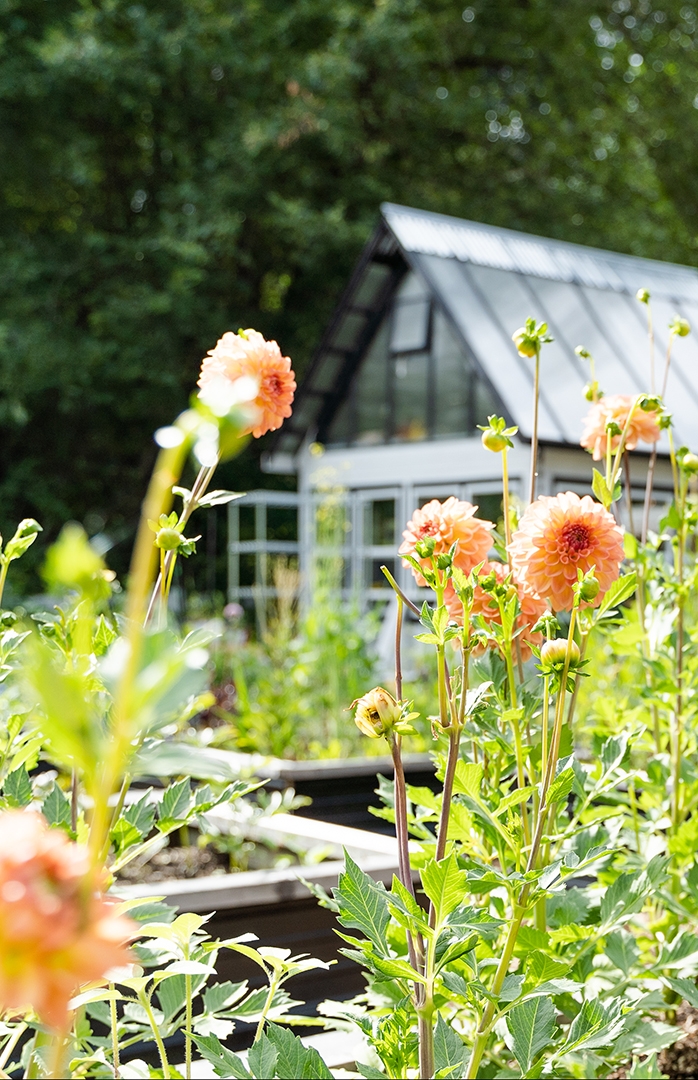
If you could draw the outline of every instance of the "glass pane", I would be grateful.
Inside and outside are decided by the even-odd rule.
[[[391,546],[395,545],[395,499],[383,499],[369,502],[365,504],[364,531],[364,545],[369,546],[376,546],[380,545]]]
[[[321,365],[319,369],[312,380],[311,388],[314,390],[327,390],[332,389],[341,368],[345,361],[344,355],[339,353],[327,352],[323,357]]]
[[[468,400],[472,392],[473,372],[464,350],[441,312],[437,311],[434,316],[433,341],[432,349],[435,361],[436,379],[435,435],[450,435],[467,433],[469,426],[469,415]]]
[[[473,416],[471,432],[475,433],[477,426],[487,424],[488,417],[493,414],[500,415],[502,410],[486,383],[479,377],[475,376],[472,383],[473,391]]]
[[[371,444],[384,442],[386,437],[387,407],[386,383],[387,377],[387,353],[388,321],[386,317],[382,323],[356,376],[355,393],[357,413],[357,432],[356,441],[363,444]]]
[[[411,270],[403,279],[396,293],[396,300],[400,302],[408,300],[429,299],[429,291],[423,279]]]
[[[390,268],[384,264],[376,263],[371,263],[363,277],[351,301],[353,305],[360,307],[373,307],[380,298],[384,287],[391,273]]]
[[[345,316],[338,330],[334,335],[332,343],[335,348],[346,349],[350,350],[355,348],[359,337],[365,325],[366,319],[364,315],[356,312],[348,312]]]
[[[428,434],[427,415],[428,377],[429,355],[425,352],[397,358],[394,363],[394,438],[401,441],[417,441],[426,439]]]
[[[494,522],[495,524],[502,518],[502,497],[501,493],[483,493],[479,492],[472,495],[472,503],[478,507],[477,516],[481,519]]]
[[[351,393],[340,407],[334,417],[328,429],[326,437],[328,444],[346,444],[352,441],[354,430],[354,405]]]
[[[298,534],[298,512],[295,506],[281,507],[268,506],[267,511],[267,532],[268,538],[279,541],[296,541]]]
[[[391,352],[396,353],[426,349],[428,341],[430,301],[427,299],[398,303],[394,306],[390,345]]]

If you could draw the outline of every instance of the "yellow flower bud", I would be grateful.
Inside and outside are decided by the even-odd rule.
[[[563,669],[567,653],[568,643],[565,638],[558,638],[545,642],[541,648],[540,653],[541,668],[547,673]],[[570,644],[570,671],[580,662],[580,649],[573,640]]]
[[[166,551],[176,550],[182,543],[183,538],[180,532],[176,529],[172,527],[167,527],[159,530],[156,537],[155,542],[156,546]]]
[[[401,706],[390,693],[381,687],[377,687],[352,703],[352,708],[356,708],[355,721],[361,732],[371,738],[378,738],[388,733],[399,722],[402,712]]]

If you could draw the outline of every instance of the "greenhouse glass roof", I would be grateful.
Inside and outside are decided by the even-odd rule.
[[[598,381],[606,393],[636,393],[649,390],[649,353],[645,307],[634,298],[641,286],[650,290],[655,333],[657,383],[661,383],[670,319],[678,313],[698,328],[698,270],[549,239],[386,203],[379,226],[368,243],[298,393],[293,419],[279,433],[273,452],[295,453],[306,436],[326,442],[358,381],[357,376],[390,317],[393,321],[391,341],[397,334],[391,312],[406,274],[422,283],[439,318],[445,320],[486,393],[525,437],[529,437],[533,376],[532,363],[518,355],[510,336],[529,316],[546,321],[555,340],[544,348],[541,367],[540,438],[549,443],[578,446],[583,418],[589,407],[581,391],[589,378],[589,365],[573,352],[581,344],[594,355]],[[698,340],[694,334],[674,344],[666,402],[673,413],[679,439],[687,442],[698,425]]]

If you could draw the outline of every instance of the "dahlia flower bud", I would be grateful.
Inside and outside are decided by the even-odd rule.
[[[591,359],[591,353],[584,347],[578,344],[574,351],[576,355],[583,359]]]
[[[492,452],[498,453],[513,447],[513,443],[509,437],[517,433],[518,427],[506,427],[506,422],[503,418],[492,415],[488,417],[488,426],[477,425],[483,433],[481,439],[483,447]]]
[[[548,326],[545,322],[538,325],[533,318],[528,318],[525,326],[518,329],[512,334],[512,339],[520,355],[529,358],[537,356],[540,352],[541,345],[554,340],[547,334]]]
[[[37,812],[15,810],[0,814],[0,1011],[33,1009],[43,1022],[59,1031],[66,1028],[70,1000],[82,985],[102,979],[110,969],[130,963],[126,942],[135,935],[136,924],[116,913],[116,905],[84,888],[90,866],[86,848],[71,842],[61,830],[50,827]]]
[[[675,315],[669,325],[670,333],[674,336],[687,336],[690,332],[690,323],[685,319],[677,315]]]
[[[585,602],[593,602],[599,594],[600,586],[598,579],[591,575],[586,575],[579,584],[578,593],[581,600]]]
[[[688,451],[680,460],[680,467],[685,472],[692,475],[698,473],[698,455]]]
[[[540,652],[541,667],[544,673],[548,674],[562,671],[567,656],[568,642],[566,638],[557,638],[545,642],[542,646]],[[580,649],[573,640],[569,643],[570,657],[570,670],[574,669],[580,662]]]
[[[427,536],[418,541],[415,545],[414,550],[419,559],[428,559],[433,556],[435,548],[435,541],[433,537]]]
[[[181,546],[183,539],[182,535],[175,527],[166,527],[158,530],[155,540],[156,546],[166,551],[170,551],[175,550]]]
[[[636,299],[640,302],[644,304],[648,304],[650,300],[650,293],[648,289],[644,288],[640,288],[636,294]]]
[[[360,698],[355,700],[351,707],[356,709],[355,722],[361,732],[371,738],[386,736],[393,732],[400,734],[408,733],[412,730],[409,722],[419,714],[409,712],[409,704],[399,702],[387,691],[381,687],[376,687]]]

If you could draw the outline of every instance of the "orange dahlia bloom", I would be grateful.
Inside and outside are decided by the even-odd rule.
[[[526,588],[542,599],[549,600],[554,610],[570,610],[573,603],[573,585],[577,580],[577,569],[586,573],[592,566],[600,587],[592,606],[597,606],[610,586],[617,578],[624,555],[622,531],[611,514],[589,496],[581,497],[570,491],[553,496],[541,496],[528,507],[511,542],[510,559],[515,576]]]
[[[584,429],[580,445],[592,452],[594,461],[605,458],[607,447],[606,425],[613,420],[623,431],[634,399],[631,395],[618,395],[601,398],[593,404],[584,422]],[[647,412],[637,407],[630,423],[624,447],[630,451],[637,446],[638,441],[653,444],[659,440],[660,432],[656,410]],[[611,436],[611,449],[615,450],[620,442],[621,435]]]
[[[435,542],[434,554],[447,553],[456,540],[458,545],[453,562],[467,574],[486,558],[492,544],[490,533],[494,527],[493,523],[475,517],[477,506],[450,496],[444,503],[434,499],[416,510],[403,533],[404,540],[399,549],[399,554],[412,556],[427,569],[431,569],[430,559],[418,559],[414,546],[421,540],[432,537]],[[425,578],[412,568],[418,585],[426,585]]]
[[[135,923],[115,914],[115,905],[98,894],[84,896],[84,880],[89,868],[87,849],[71,842],[61,830],[50,828],[39,813],[19,810],[0,813],[0,1011],[33,1009],[41,1020],[57,1030],[65,1029],[69,1001],[82,984],[102,979],[109,969],[131,962],[125,942],[134,935]]]
[[[539,645],[543,639],[542,633],[532,633],[532,628],[548,608],[546,602],[533,594],[512,576],[511,584],[517,589],[520,609],[515,629],[521,648],[522,660],[528,659],[531,654],[531,644]],[[472,614],[481,616],[489,623],[502,623],[498,602],[478,585],[475,589],[473,599]],[[462,604],[450,582],[446,592],[445,601],[451,619],[462,625],[463,611]],[[511,572],[510,567],[498,562],[486,562],[479,576],[484,577],[493,573],[498,583],[502,583]]]
[[[244,434],[251,434],[256,438],[280,427],[284,419],[291,415],[296,384],[290,358],[283,356],[276,341],[267,341],[257,330],[249,329],[238,333],[226,332],[203,360],[198,385],[203,389],[222,379],[233,382],[244,377],[253,379],[259,387],[254,402],[259,414],[256,422],[250,426]]]

